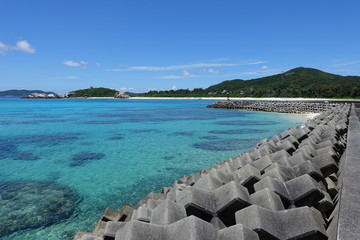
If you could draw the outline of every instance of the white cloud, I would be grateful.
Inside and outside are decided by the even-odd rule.
[[[78,76],[67,76],[64,78],[69,79],[78,79]]]
[[[195,75],[186,70],[183,70],[182,74],[170,75],[161,76],[160,78],[165,79],[174,79],[185,78],[194,77]]]
[[[260,68],[263,70],[265,70],[269,68],[267,67],[269,66],[265,65]]]
[[[5,55],[5,54],[7,50],[7,46],[4,44],[0,42],[0,55]]]
[[[197,68],[216,67],[229,67],[236,66],[239,64],[223,63],[198,63],[194,64],[176,65],[165,66],[163,67],[149,66],[135,66],[127,68],[127,70],[143,71],[163,71],[172,70],[191,69]]]
[[[280,72],[278,70],[264,69],[265,70],[250,71],[246,72],[238,73],[238,75],[260,75],[265,76],[273,74],[276,74]]]
[[[22,41],[18,41],[15,46],[10,45],[6,45],[6,44],[0,42],[0,55],[5,55],[7,52],[12,51],[19,51],[32,54],[36,53],[36,49],[33,47],[31,45],[28,41],[24,40],[20,40]]]
[[[176,86],[172,86],[169,90],[176,90],[178,88]]]
[[[251,61],[247,63],[249,64],[247,65],[252,65],[263,64],[266,62],[262,61]]]
[[[262,61],[259,61],[255,60],[257,61],[247,61],[240,63],[234,63],[208,62],[189,64],[180,65],[158,66],[121,66],[122,68],[108,69],[105,71],[161,71],[182,70],[189,69],[204,68],[225,67],[231,67],[249,65],[262,64],[266,62]]]
[[[85,67],[89,64],[87,62],[83,61],[79,61],[79,62],[71,60],[65,60],[67,61],[63,61],[63,64],[70,67]]]
[[[358,61],[353,61],[341,63],[331,65],[333,66],[336,67],[346,66],[355,64],[359,64],[360,63],[359,59]]]
[[[34,54],[36,51],[36,49],[31,46],[26,40],[21,40],[23,41],[18,41],[15,48],[13,49],[28,53],[30,53]]]
[[[219,70],[210,68],[211,69],[203,69],[197,72],[200,74],[203,73],[207,73],[218,74],[221,72]]]
[[[133,88],[130,88],[122,87],[118,89],[119,91],[128,92],[134,91],[137,89]]]

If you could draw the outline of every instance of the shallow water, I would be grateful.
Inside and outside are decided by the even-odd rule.
[[[213,100],[117,100],[70,99],[48,100],[25,100],[10,98],[0,98],[0,182],[19,181],[44,181],[66,186],[77,193],[79,200],[71,217],[51,225],[28,230],[20,230],[0,239],[71,239],[76,231],[91,231],[107,206],[116,209],[126,202],[135,204],[151,191],[160,191],[162,187],[171,185],[178,177],[210,167],[214,163],[236,155],[252,147],[261,139],[271,137],[291,126],[298,125],[306,120],[302,117],[292,115],[206,108]],[[26,201],[18,201],[20,207],[27,207],[20,204],[30,204]],[[6,220],[6,216],[2,216],[0,211],[0,220]]]

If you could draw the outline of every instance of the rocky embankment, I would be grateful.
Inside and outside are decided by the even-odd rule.
[[[346,216],[338,214],[345,208],[342,203],[346,197],[342,189],[348,189],[342,185],[351,167],[345,163],[349,157],[347,153],[348,128],[360,129],[359,119],[355,110],[355,105],[351,108],[349,104],[337,104],[302,125],[287,129],[278,136],[262,140],[253,148],[235,157],[213,165],[212,167],[183,177],[175,181],[172,187],[164,187],[161,193],[150,193],[135,206],[125,205],[120,210],[106,209],[92,233],[78,232],[74,239],[89,240],[110,240],[175,239],[180,240],[199,239],[203,240],[240,239],[246,240],[285,239],[300,239],[304,240],[319,239],[358,239],[339,236],[344,228],[340,223],[352,220],[356,222],[359,216],[352,214]],[[359,212],[359,194],[347,209],[356,208],[352,211]],[[343,231],[354,236],[360,232],[356,226],[350,231]],[[360,142],[360,135],[352,137],[352,144]],[[356,149],[352,146],[350,158]]]
[[[208,106],[210,108],[235,109],[253,111],[280,112],[278,113],[317,113],[329,110],[341,103],[332,103],[325,101],[269,101],[259,100],[255,101],[239,100],[225,100],[223,101],[219,101],[215,103]]]

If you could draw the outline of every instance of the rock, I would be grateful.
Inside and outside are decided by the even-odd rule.
[[[62,98],[62,96],[55,94],[51,94],[37,93],[35,92],[25,97],[22,98],[40,99],[49,99]]]
[[[7,235],[20,230],[37,228],[53,224],[70,217],[74,211],[78,201],[78,195],[68,187],[56,184],[52,182],[22,181],[15,182],[0,182],[0,238]]]
[[[115,95],[114,98],[120,98],[124,99],[125,98],[129,98],[130,96],[126,94],[126,93],[122,91],[118,91]]]

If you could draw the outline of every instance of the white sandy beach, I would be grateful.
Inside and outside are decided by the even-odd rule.
[[[275,101],[360,101],[360,100],[356,99],[337,99],[317,98],[252,98],[248,97],[240,98],[230,97],[229,100],[254,100]],[[128,99],[185,99],[204,100],[227,100],[227,97],[132,97]]]

